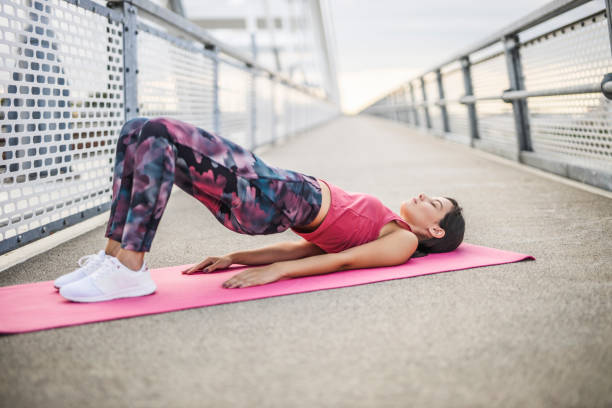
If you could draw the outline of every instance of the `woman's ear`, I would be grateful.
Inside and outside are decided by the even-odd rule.
[[[433,225],[428,228],[430,234],[431,234],[433,238],[435,238],[439,239],[444,237],[445,235],[445,230],[443,229],[438,225]]]

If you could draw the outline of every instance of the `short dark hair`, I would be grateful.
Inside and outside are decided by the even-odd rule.
[[[425,256],[430,253],[439,253],[452,251],[458,247],[463,240],[465,228],[465,221],[462,214],[462,209],[454,198],[446,197],[453,204],[453,208],[440,220],[439,224],[445,231],[444,237],[440,238],[431,238],[419,242],[417,249],[412,256],[413,258]]]

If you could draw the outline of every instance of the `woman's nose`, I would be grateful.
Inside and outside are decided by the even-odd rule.
[[[424,193],[420,193],[418,197],[420,201],[421,200],[424,200],[425,196],[425,195]]]

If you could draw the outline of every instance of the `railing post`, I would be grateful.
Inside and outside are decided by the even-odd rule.
[[[419,118],[417,109],[416,104],[416,102],[414,90],[412,83],[409,84],[411,100],[412,104],[411,108],[413,113],[415,127],[419,127]]]
[[[250,148],[253,149],[257,147],[256,134],[257,119],[256,114],[257,114],[256,107],[256,71],[251,64],[247,64],[247,66],[250,70],[251,74],[251,83],[249,95],[250,111],[250,125],[249,129],[250,137]],[[257,62],[258,52],[255,34],[251,33],[251,45],[253,60]]]
[[[450,132],[449,120],[446,105],[444,104],[440,104],[440,108],[443,122],[443,126],[444,132]],[[436,72],[436,77],[438,86],[439,94],[439,99],[444,100],[445,98],[442,78],[441,71],[439,68]]]
[[[423,108],[425,116],[426,126],[429,129],[433,128],[432,127],[429,111],[427,103],[427,93],[426,93],[424,77],[420,77],[420,82],[422,91],[423,101]]]
[[[470,144],[473,148],[475,140],[479,139],[478,124],[477,118],[476,107],[475,103],[469,103],[465,106],[467,107],[469,125],[470,127]],[[472,81],[471,70],[471,63],[468,56],[461,58],[461,65],[464,83],[465,96],[474,96]]]
[[[212,52],[213,84],[213,131],[215,135],[220,135],[221,130],[220,127],[220,119],[219,96],[219,56],[217,47],[211,44],[205,44],[206,49]]]
[[[608,23],[609,35],[609,40],[612,51],[612,4],[612,0],[605,0],[606,10],[606,18]]]
[[[602,92],[607,99],[612,100],[612,85],[611,87],[612,81],[612,73],[605,74],[601,84]],[[609,41],[611,52],[612,50],[612,0],[605,0],[606,6],[606,17],[608,25],[609,33]]]
[[[510,90],[525,90],[519,49],[519,41],[517,36],[514,35],[502,38],[510,84]],[[512,101],[516,131],[518,140],[518,146],[520,151],[532,151],[529,124],[529,119],[526,99],[518,99]]]
[[[135,6],[127,2],[122,3],[124,19],[123,41],[124,91],[124,119],[127,121],[138,116],[139,111],[138,104],[138,81],[137,76],[138,72],[137,49],[137,10]]]

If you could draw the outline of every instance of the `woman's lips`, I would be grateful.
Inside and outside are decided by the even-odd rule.
[[[412,202],[416,204],[417,203],[417,199],[415,197],[414,199],[413,197]]]

